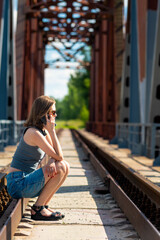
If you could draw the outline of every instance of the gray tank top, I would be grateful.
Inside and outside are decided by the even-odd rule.
[[[25,142],[23,137],[28,128],[30,128],[31,127],[27,127],[24,131],[17,148],[12,160],[11,167],[16,168],[22,171],[29,173],[37,169],[38,164],[39,164],[44,157],[45,155],[44,151],[43,151],[37,146],[33,146],[29,145]],[[42,131],[42,130],[35,127],[32,127],[38,129],[44,136],[46,135],[45,131]]]

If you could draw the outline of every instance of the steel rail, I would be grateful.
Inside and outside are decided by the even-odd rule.
[[[86,139],[84,135],[80,132],[76,130],[72,130],[73,136],[75,136],[79,143],[82,145],[83,149],[92,163],[95,168],[101,177],[105,184],[107,184],[111,194],[118,203],[120,207],[123,211],[131,223],[135,228],[142,240],[160,240],[160,232],[137,206],[122,188],[118,182],[106,168],[106,162],[108,162],[116,169],[117,169],[129,179],[136,187],[141,189],[148,196],[149,194],[150,199],[154,202],[159,206],[160,202],[160,191],[155,185],[151,183],[131,169],[129,169],[126,165],[122,163],[105,152],[104,149],[100,149],[96,144],[88,139]],[[151,198],[153,193],[153,199]]]
[[[12,199],[9,205],[6,209],[2,216],[0,218],[0,239],[5,240],[9,240],[13,239],[13,237],[18,225],[22,218],[26,207],[28,203],[29,199],[30,198],[22,198],[20,199]],[[6,183],[5,184],[5,179],[6,173],[5,174],[3,170],[3,173],[0,173],[0,190],[5,187]],[[62,129],[58,129],[56,132],[58,136],[59,137],[62,131]],[[5,173],[6,171],[7,170],[5,167]]]

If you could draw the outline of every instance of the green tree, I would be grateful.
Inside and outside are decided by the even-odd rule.
[[[73,119],[80,119],[84,121],[85,122],[88,120],[89,116],[89,99],[90,79],[90,75],[89,70],[84,68],[84,69],[79,70],[75,71],[75,73],[71,75],[68,84],[68,94],[61,100],[56,100],[56,104],[58,116],[58,119],[68,120]],[[84,61],[86,62],[90,61],[90,54],[85,54],[83,51],[82,53],[84,57]]]

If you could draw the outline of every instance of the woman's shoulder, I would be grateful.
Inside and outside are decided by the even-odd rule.
[[[47,134],[47,132],[46,131],[35,126],[31,126],[27,127],[25,132],[23,133],[28,132],[28,134],[41,135],[39,134],[46,136]]]
[[[23,136],[24,141],[29,145],[33,146],[37,146],[37,140],[41,138],[42,134],[38,131],[39,130],[33,127],[29,127]]]
[[[24,129],[23,136],[26,135],[24,136],[29,135],[39,135],[39,131],[36,127],[32,126],[28,126],[30,127],[27,127]]]

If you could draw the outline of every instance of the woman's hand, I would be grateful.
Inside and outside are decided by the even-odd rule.
[[[47,164],[46,165],[45,172],[48,176],[49,177],[54,177],[57,173],[57,172],[55,161],[57,160],[55,160],[51,158],[50,158]]]
[[[55,117],[51,115],[47,115],[46,114],[46,118],[47,122],[45,126],[45,127],[48,132],[50,132],[55,130]],[[47,117],[49,116],[49,118]]]

